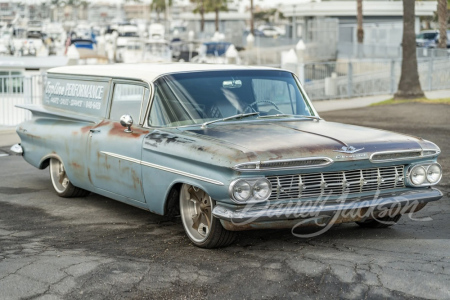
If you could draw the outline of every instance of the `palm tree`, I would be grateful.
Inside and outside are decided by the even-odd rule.
[[[201,19],[201,23],[200,30],[203,34],[204,31],[205,21],[204,13],[205,15],[205,0],[191,0],[191,2],[193,2],[197,3],[197,5],[193,12],[196,13],[200,13]]]
[[[228,11],[228,5],[227,0],[206,0],[206,10],[211,12],[215,12],[215,31],[218,32],[219,30],[219,12],[222,11]]]
[[[363,20],[362,1],[363,0],[357,0],[357,42],[360,44],[362,44],[364,39]]]
[[[439,33],[440,37],[438,47],[441,48],[447,48],[447,33],[446,35],[447,27],[447,21],[448,17],[447,12],[447,4],[448,6],[447,0],[438,0],[437,15],[438,15],[439,25]]]
[[[424,94],[421,88],[418,71],[416,52],[415,33],[414,29],[415,27],[415,0],[403,0],[403,27],[402,50],[402,58],[401,75],[398,89],[394,97],[396,99],[411,99],[424,97]]]
[[[150,5],[150,7],[151,9],[156,11],[157,13],[157,18],[159,21],[160,17],[159,16],[160,12],[164,12],[167,13],[166,2],[166,0],[152,0],[152,2]],[[172,0],[168,0],[168,6],[170,7],[172,4]],[[167,20],[167,16],[166,14],[166,18]]]

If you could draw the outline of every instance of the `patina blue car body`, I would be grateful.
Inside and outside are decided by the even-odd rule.
[[[301,117],[279,114],[246,117],[200,124],[194,123],[175,126],[153,126],[150,122],[156,101],[157,82],[175,74],[201,74],[207,72],[274,72],[274,76],[292,76],[297,83],[295,76],[286,71],[272,69],[231,66],[155,64],[151,65],[124,65],[57,68],[49,71],[42,104],[20,106],[32,112],[32,119],[19,125],[17,131],[21,139],[24,160],[41,169],[48,167],[50,158],[55,158],[63,163],[67,177],[73,186],[99,194],[163,215],[170,211],[170,192],[184,184],[203,190],[215,203],[212,213],[226,229],[235,231],[256,228],[290,227],[298,220],[284,213],[274,218],[272,213],[284,203],[298,203],[309,199],[326,196],[326,204],[312,209],[328,217],[336,210],[336,200],[345,193],[351,201],[345,209],[370,207],[375,194],[381,195],[387,205],[407,201],[419,201],[422,205],[413,209],[421,209],[425,203],[442,198],[442,192],[432,187],[435,183],[413,185],[410,179],[410,169],[416,165],[425,164],[424,169],[436,162],[440,149],[433,143],[420,138],[381,130],[329,122],[319,118],[300,85],[295,93],[305,101],[307,116]],[[248,207],[245,201],[240,202],[233,198],[232,182],[248,178],[265,178],[270,184],[270,196]],[[121,103],[120,114],[128,114],[126,102],[140,107],[133,116],[132,132],[126,132],[114,112],[116,103]],[[228,95],[246,87],[245,77],[237,84],[224,81],[218,92]],[[356,217],[352,219],[341,218],[334,222],[361,221]],[[135,95],[142,95],[140,104],[133,103]],[[283,103],[274,102],[278,113],[282,110]],[[199,104],[205,112],[208,105]],[[260,217],[248,222],[255,214]],[[251,103],[250,110],[255,110]]]

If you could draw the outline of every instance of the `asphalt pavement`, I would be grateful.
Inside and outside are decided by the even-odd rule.
[[[437,143],[442,148],[441,163],[444,168],[444,178],[439,187],[446,195],[442,200],[429,204],[412,219],[404,216],[397,225],[386,229],[365,229],[353,224],[342,224],[315,238],[301,239],[293,236],[289,230],[266,230],[242,232],[235,244],[223,249],[207,250],[194,247],[185,235],[179,218],[169,219],[93,194],[85,198],[65,199],[54,194],[47,170],[38,170],[26,163],[20,155],[0,156],[0,299],[262,299],[333,299],[337,298],[354,299],[450,299],[450,263],[450,139],[450,105],[413,103],[327,112],[320,115],[327,120],[370,126],[421,136]],[[2,147],[3,154],[8,152],[8,147]]]

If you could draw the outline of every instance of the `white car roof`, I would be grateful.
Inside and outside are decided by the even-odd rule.
[[[86,65],[68,66],[53,68],[47,71],[50,74],[59,74],[91,76],[97,76],[113,78],[132,79],[138,79],[147,82],[151,82],[160,76],[165,74],[189,72],[223,70],[276,70],[278,69],[266,67],[244,66],[221,64],[204,64],[182,63],[140,63],[138,64],[122,64],[100,65]]]

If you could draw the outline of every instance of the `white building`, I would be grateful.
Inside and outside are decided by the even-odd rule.
[[[250,19],[250,12],[243,13],[233,12],[232,11],[226,12],[219,12],[219,32],[225,34],[226,40],[240,46],[243,41],[243,33],[247,27],[247,23]],[[200,32],[201,18],[200,14],[188,13],[181,13],[179,17],[187,23],[187,31],[193,30],[198,36]],[[203,38],[207,39],[213,37],[215,30],[215,13],[210,13],[204,14],[205,21],[204,34]],[[200,36],[195,37],[200,39]]]
[[[357,1],[353,1],[336,1],[314,2],[295,4],[284,4],[280,6],[280,10],[285,17],[292,18],[295,25],[291,32],[298,38],[302,38],[307,41],[308,37],[303,34],[308,31],[303,27],[307,26],[307,20],[313,18],[330,17],[339,19],[339,42],[346,43],[356,43],[356,23]],[[400,45],[403,31],[403,1],[366,1],[363,1],[363,12],[365,39],[363,43],[367,44]],[[437,8],[437,1],[415,1],[416,25],[416,32],[420,32],[420,17],[432,17]]]

